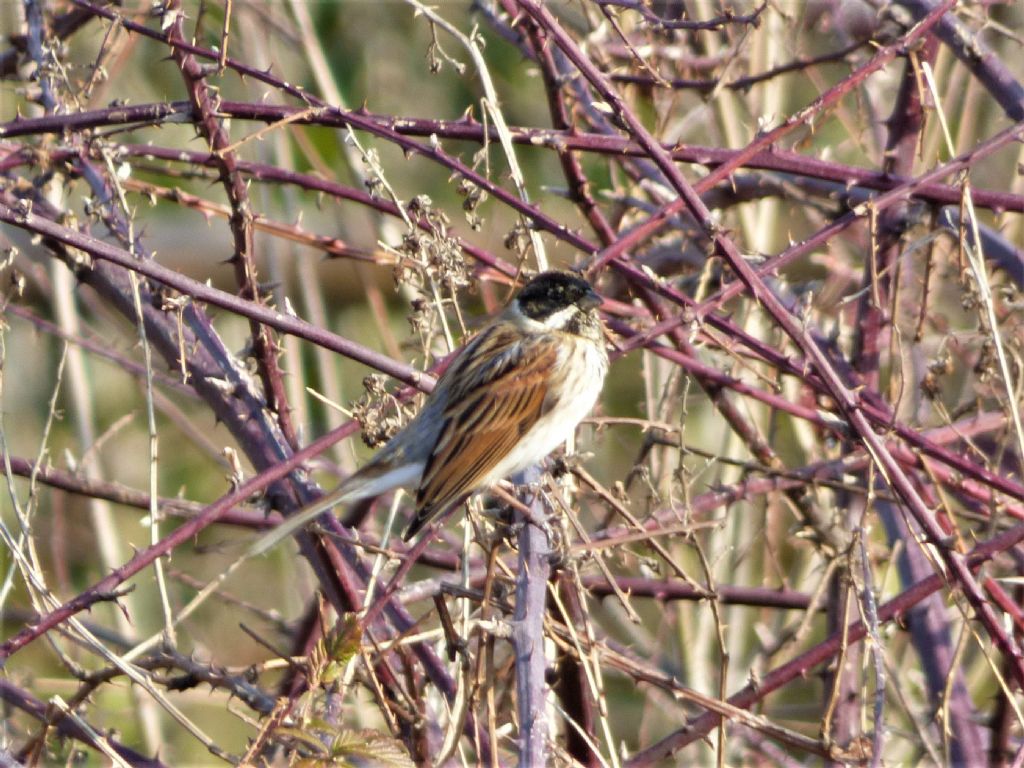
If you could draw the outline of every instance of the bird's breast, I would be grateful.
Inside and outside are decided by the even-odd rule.
[[[608,366],[608,359],[602,347],[588,340],[577,338],[566,339],[551,374],[549,392],[545,402],[544,413],[524,435],[505,458],[496,465],[483,485],[488,485],[516,473],[541,460],[571,436],[579,422],[591,412],[601,391]]]

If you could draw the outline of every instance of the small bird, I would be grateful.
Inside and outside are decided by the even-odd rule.
[[[543,459],[572,434],[578,424],[591,410],[600,394],[608,367],[602,324],[596,309],[603,301],[586,280],[570,272],[546,271],[529,280],[510,304],[459,352],[439,380],[418,415],[361,468],[330,493],[289,517],[285,524],[290,532],[334,505],[374,497],[399,487],[416,488],[416,512],[402,538],[407,542],[435,517],[475,493]]]

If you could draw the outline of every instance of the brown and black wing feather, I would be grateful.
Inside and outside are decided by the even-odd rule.
[[[517,329],[499,325],[489,329],[473,342],[447,372],[439,386],[459,386],[451,391],[437,442],[427,461],[417,493],[417,512],[403,537],[407,542],[435,516],[470,495],[546,411],[548,374],[557,361],[557,350],[549,337],[541,336],[526,341]],[[483,362],[479,371],[472,371],[472,366]]]

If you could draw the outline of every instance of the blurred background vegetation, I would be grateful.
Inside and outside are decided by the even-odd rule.
[[[621,524],[610,498],[644,522],[663,512],[661,532],[593,547],[566,523],[566,555],[584,576],[626,576],[673,583],[785,590],[812,607],[591,595],[586,625],[595,636],[627,648],[643,665],[604,670],[606,723],[588,764],[619,764],[705,711],[672,685],[720,700],[909,586],[895,563],[915,537],[894,541],[876,515],[893,497],[867,470],[804,486],[800,499],[780,492],[746,496],[706,514],[690,514],[690,499],[766,472],[751,444],[729,426],[684,363],[638,348],[616,358],[598,410],[577,436],[583,465],[607,496],[569,479],[581,527],[592,534]],[[452,233],[494,259],[489,267],[456,248],[455,264],[407,259],[403,219],[347,199],[246,175],[256,225],[254,259],[266,303],[425,371],[447,355],[446,326],[457,343],[509,298],[512,280],[493,263],[532,271],[541,263],[512,208],[489,195],[467,213],[461,175],[384,139],[333,125],[265,124],[219,114],[238,159],[424,207]],[[558,20],[604,73],[648,80],[615,86],[649,131],[668,146],[739,149],[798,112],[902,35],[921,4],[824,0],[726,3],[689,0],[638,4],[661,19],[721,19],[706,30],[660,28],[628,3],[551,3]],[[0,229],[4,263],[2,431],[4,454],[147,493],[151,479],[145,379],[127,370],[144,360],[136,326],[21,227]],[[943,591],[945,639],[956,660],[941,700],[927,681],[925,653],[897,623],[881,627],[882,658],[850,650],[841,676],[834,665],[794,679],[754,709],[787,733],[733,724],[662,763],[862,762],[912,763],[963,759],[945,702],[969,708],[982,743],[1017,751],[1023,731],[1003,662],[948,588]],[[486,120],[481,76],[464,46],[413,2],[188,2],[182,4],[185,34],[200,48],[220,50],[229,13],[228,56],[344,110],[436,122],[437,135],[420,136],[503,188],[515,191],[501,146],[452,138],[441,121]],[[949,447],[1015,483],[1022,473],[1006,393],[1018,398],[1020,334],[1015,262],[1024,233],[1019,211],[978,205],[986,242],[1004,251],[991,266],[999,331],[1011,354],[1010,383],[993,364],[993,336],[963,263],[963,239],[940,225],[936,200],[919,200],[905,211],[891,270],[876,387],[898,418],[918,433],[992,413],[994,427]],[[296,731],[333,705],[331,727],[409,736],[389,719],[358,657],[342,689],[282,690],[298,643],[336,622],[307,563],[289,541],[245,565],[176,630],[176,662],[146,670],[165,695],[234,763],[269,729],[267,713],[187,669],[183,658],[246,680],[270,697],[290,695]],[[204,154],[211,148],[185,110],[174,118],[0,136],[4,203],[39,196],[57,209],[56,221],[117,244],[96,211],[105,205],[73,159],[79,152],[123,190],[136,237],[158,264],[236,294],[229,196],[213,168],[143,155],[143,145]],[[0,3],[7,67],[0,82],[0,121],[10,127],[22,119],[190,100],[182,69],[164,41],[133,33],[87,10],[101,7],[162,35],[170,23],[167,9],[131,0],[113,5],[28,1]],[[152,542],[147,512],[14,477],[0,510],[13,537],[21,531],[11,496],[30,514],[34,559],[57,602],[73,598]],[[158,495],[196,503],[160,523],[161,535],[262,468],[177,372],[154,354]],[[859,186],[746,167],[704,194],[721,227],[755,263],[809,237],[856,205]],[[774,286],[843,361],[856,358],[862,297],[878,286],[864,275],[880,238],[867,217],[786,269]],[[948,46],[925,42],[913,62],[930,61],[936,91],[917,73],[926,115],[906,175],[918,175],[1013,125],[1015,119]],[[900,55],[776,145],[806,157],[877,172],[886,167],[890,117],[911,59]],[[477,43],[509,127],[548,128],[553,124],[545,84],[519,21],[502,4],[446,2],[430,11]],[[364,384],[371,367],[283,334],[279,360],[298,447],[348,422],[357,403],[395,407]],[[173,766],[222,762],[145,690],[115,674],[78,707],[89,724],[129,747]],[[734,280],[691,217],[679,215],[627,257],[648,275],[700,301]],[[587,151],[578,155],[592,198],[620,237],[676,195],[648,159]],[[6,661],[4,679],[43,702],[73,699],[108,661],[70,635],[51,633]],[[800,406],[835,412],[835,403],[722,332],[686,323],[683,334],[705,364]],[[857,453],[861,445],[740,392],[729,395],[788,471]],[[241,556],[255,535],[243,525],[213,525],[164,559],[172,615]],[[152,567],[129,580],[133,591],[80,617],[116,654],[163,630],[166,619]],[[515,145],[528,197],[548,218],[598,244],[550,141]],[[0,746],[27,764],[106,763],[100,752],[56,736],[9,699]],[[1020,3],[960,2],[953,12],[1018,82],[1024,79]],[[915,469],[917,482],[934,487],[963,548],[1010,527],[1002,496],[985,503]],[[0,551],[0,637],[10,639],[42,612],[9,548]],[[213,63],[203,73],[217,100],[304,107],[279,88]],[[610,319],[637,330],[654,323],[637,285],[608,267],[595,274]],[[1022,200],[1019,142],[969,164],[971,187]],[[624,137],[600,96],[565,79],[562,96],[581,134]],[[743,294],[715,311],[781,355],[798,355],[762,308]],[[206,304],[217,333],[260,389],[249,322]],[[371,454],[356,434],[311,462],[313,477],[328,489]],[[504,645],[495,662],[502,762],[514,762],[511,665]],[[412,710],[447,727],[446,705],[418,672],[408,671]],[[463,545],[460,521],[434,549],[483,570],[492,540]],[[584,268],[592,257],[547,230],[539,234],[551,266]],[[425,598],[408,605],[429,641],[445,656],[434,603]],[[251,761],[294,761],[296,732],[280,732]],[[885,683],[884,740],[872,720],[879,658]],[[29,39],[36,10],[46,19],[41,63]],[[58,19],[84,12],[82,25],[57,42]],[[478,614],[480,602],[448,596],[453,615]],[[475,765],[478,746],[465,739],[453,760]],[[552,743],[565,749],[571,727],[557,716]],[[384,501],[363,528],[378,535],[389,505]],[[437,567],[414,568],[405,584],[439,578]],[[998,566],[1014,590],[1020,555]],[[680,166],[693,183],[709,169],[689,162]],[[771,74],[742,88],[726,84],[763,73]],[[755,14],[757,24],[729,21],[729,14]],[[658,670],[666,680],[644,680],[640,667]],[[56,109],[39,96],[48,86],[58,96]]]

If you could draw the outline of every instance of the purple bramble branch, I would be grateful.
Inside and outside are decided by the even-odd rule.
[[[553,552],[548,533],[541,524],[547,513],[537,493],[528,503],[529,515],[516,510],[516,524],[519,528],[515,594],[515,612],[512,621],[512,643],[515,654],[517,707],[519,724],[518,741],[519,765],[524,767],[547,764],[549,729],[547,710],[547,665],[544,622],[547,614],[547,592],[552,570],[551,559]],[[542,475],[538,467],[533,467],[514,479],[518,485],[537,487]]]
[[[529,0],[520,0],[520,6],[544,27],[559,46],[622,119],[633,137],[644,147],[715,245],[716,249],[736,273],[754,299],[766,309],[775,321],[804,353],[822,378],[853,431],[869,450],[881,473],[897,493],[933,545],[937,547],[953,581],[962,589],[996,646],[1012,665],[1014,679],[1024,688],[1024,660],[1016,643],[1008,636],[960,554],[952,550],[944,543],[945,535],[910,480],[883,443],[860,408],[859,399],[842,380],[823,351],[744,258],[730,239],[714,224],[710,213],[694,189],[681,175],[671,159],[593,65],[564,31],[547,9]]]
[[[867,628],[863,621],[858,621],[783,665],[772,670],[727,699],[731,705],[746,709],[794,679],[805,677],[816,667],[835,656],[844,643],[858,642],[867,636]],[[721,714],[709,712],[690,721],[685,726],[644,750],[632,756],[626,764],[631,768],[642,768],[666,759],[687,745],[705,736],[716,727],[721,718]],[[944,587],[944,578],[938,574],[933,574],[905,588],[899,596],[878,607],[878,621],[883,622],[897,620],[914,606]],[[1009,531],[979,545],[964,559],[968,567],[975,570],[996,554],[1007,551],[1024,541],[1024,525],[1019,525]]]
[[[190,539],[196,533],[218,519],[220,515],[266,485],[287,479],[292,489],[279,488],[271,493],[278,508],[293,509],[303,500],[312,501],[312,487],[288,472],[355,430],[353,424],[289,457],[281,452],[288,449],[278,440],[267,440],[274,427],[239,410],[238,405],[248,398],[244,381],[239,379],[229,393],[220,377],[233,371],[231,364],[218,365],[198,354],[204,343],[224,359],[230,356],[218,346],[215,333],[205,324],[194,302],[186,313],[201,342],[188,348],[193,349],[188,361],[191,383],[239,438],[256,466],[267,469],[267,474],[241,486],[242,494],[237,491],[193,518],[80,595],[0,644],[0,661],[94,602],[98,595],[110,594],[110,585],[119,584]],[[105,256],[114,269],[131,269],[171,287],[182,290],[194,300],[220,300],[237,310],[248,306],[259,320],[272,321],[276,317],[290,327],[318,330],[307,324],[293,325],[293,318],[197,283],[150,260],[138,260],[122,250],[77,231],[64,228],[35,213],[29,201],[18,201],[16,210],[0,203],[0,218],[7,223],[31,230],[57,244],[94,257],[98,261],[84,268],[78,261],[79,277],[107,295],[127,313],[133,311],[128,293],[116,282],[124,276],[105,269]],[[300,549],[313,565],[323,589],[341,614],[357,607],[360,582],[369,574],[352,549],[338,547],[331,539],[319,540],[305,532],[299,535]],[[178,343],[177,329],[167,324],[168,314],[144,302],[151,339],[162,349],[169,364],[177,368]],[[453,695],[452,681],[431,650],[421,644],[415,650],[428,675],[441,690]],[[399,605],[387,604],[388,619],[407,629],[413,621]],[[332,517],[327,524],[333,527],[332,535],[343,541],[349,536]],[[409,370],[410,378],[425,386],[431,379]],[[384,668],[381,681],[394,686],[394,678]],[[297,486],[302,495],[296,501],[292,490]],[[219,374],[211,375],[211,364]]]
[[[155,758],[150,758],[127,746],[116,739],[114,733],[106,733],[78,719],[51,711],[51,707],[8,679],[0,679],[0,699],[9,707],[26,712],[41,723],[54,728],[64,737],[76,740],[93,747],[100,751],[112,750],[119,760],[135,768],[162,768],[167,764]],[[0,752],[0,759],[5,760],[4,765],[19,766],[23,764],[19,759],[16,763],[11,756]]]
[[[186,85],[201,133],[207,142],[229,200],[232,212],[229,221],[235,250],[230,261],[234,267],[242,298],[260,303],[260,293],[254,255],[254,214],[246,183],[237,165],[237,154],[230,149],[231,141],[216,112],[216,98],[207,83],[203,69],[194,56],[172,45],[176,61]],[[275,413],[285,435],[292,447],[298,445],[277,357],[280,350],[269,329],[254,322],[251,327],[254,349],[269,406]],[[184,12],[179,0],[171,0],[163,7],[163,25],[172,44],[184,42]]]
[[[387,357],[311,324],[296,317],[244,299],[199,282],[155,262],[137,260],[123,250],[83,233],[63,227],[31,211],[31,206],[23,206],[21,211],[0,202],[0,221],[22,228],[123,268],[134,271],[156,282],[189,296],[194,300],[233,311],[283,332],[301,336],[325,348],[359,361],[410,385],[429,390],[433,383],[432,378],[409,366],[397,363]]]
[[[279,701],[235,699],[258,716],[245,760],[260,761],[282,746],[298,759],[342,758],[355,724],[390,736],[402,754],[423,762],[456,748],[481,764],[614,763],[624,744],[635,767],[670,760],[742,762],[756,751],[783,760],[970,762],[986,743],[995,762],[1019,751],[1012,716],[1024,623],[1009,577],[1019,577],[1024,492],[1004,405],[1013,388],[988,360],[986,342],[1018,337],[1020,195],[1008,159],[1023,137],[1018,123],[988,127],[1020,106],[1019,67],[1004,55],[1005,10],[930,1],[897,3],[863,24],[836,4],[785,17],[769,3],[687,17],[670,4],[592,1],[573,10],[514,0],[482,8],[481,57],[466,69],[446,47],[449,8],[408,22],[425,35],[431,72],[393,115],[375,88],[407,52],[368,58],[339,89],[330,80],[357,47],[358,11],[209,4],[194,19],[176,2],[151,19],[120,6],[75,0],[65,15],[32,1],[0,65],[17,103],[0,124],[0,221],[21,249],[0,254],[6,382],[20,384],[29,354],[69,342],[132,387],[151,375],[167,422],[189,426],[201,461],[223,474],[215,436],[196,440],[196,418],[216,418],[257,476],[209,506],[173,502],[174,485],[134,492],[134,475],[100,480],[52,465],[46,453],[64,440],[62,423],[36,456],[18,442],[3,459],[11,475],[28,479],[38,542],[56,541],[49,557],[64,605],[41,615],[14,600],[0,654],[11,674],[53,675],[27,648],[68,641],[64,621],[119,596],[128,583],[145,593],[144,567],[172,553],[208,562],[210,538],[275,527],[320,492],[306,474],[317,468],[345,476],[319,453],[378,418],[362,398],[329,436],[296,452],[303,430],[325,431],[303,387],[336,377],[320,348],[344,359],[333,401],[351,397],[350,360],[398,379],[398,393],[379,388],[387,420],[401,421],[479,312],[497,309],[529,260],[524,225],[546,234],[556,264],[583,264],[603,296],[613,367],[602,408],[582,431],[588,469],[570,456],[551,465],[578,481],[562,541],[523,511],[515,543],[498,526],[473,517],[469,550],[440,524],[412,547],[391,546],[365,503],[342,521],[326,515],[296,537],[314,576],[301,591],[300,621],[273,620],[273,637],[246,625],[246,635],[286,665]],[[161,508],[180,526],[107,572],[67,575],[81,504],[76,499]],[[236,296],[168,268],[149,255],[167,213],[207,219],[233,260]],[[188,664],[184,646],[170,668],[216,690],[266,691],[269,666],[207,675],[240,659],[235,645],[209,644],[215,659]],[[55,260],[73,269],[87,316],[77,331],[13,302],[46,304]],[[138,283],[147,338],[176,376],[141,365],[106,334],[137,319],[131,283]],[[138,51],[167,56],[157,67],[178,101],[161,101],[163,89],[103,106],[129,73],[151,76]],[[102,691],[119,673],[106,667],[83,678],[73,705],[86,722],[104,723]],[[980,313],[963,255],[978,247],[997,270],[990,315]],[[372,173],[365,191],[334,180],[339,141],[353,142]],[[346,285],[318,309],[323,287],[309,251],[360,277],[366,296]],[[393,331],[395,315],[375,279],[390,270],[407,294],[413,333]],[[482,65],[502,97],[478,123],[467,106]],[[451,222],[446,184],[413,175],[423,166],[457,184],[472,231]],[[530,194],[511,191],[497,144],[519,153]],[[444,263],[406,245],[439,241],[470,291],[456,293]],[[261,609],[235,578],[211,598],[245,611]],[[133,426],[127,413],[90,452],[111,454]],[[293,565],[277,559],[245,566],[271,586]],[[935,76],[956,146],[946,157],[933,93]],[[13,692],[17,722],[46,716]],[[622,733],[620,713],[641,701],[639,728]],[[177,485],[178,456],[162,456],[160,479]],[[152,665],[153,681],[173,696],[177,682]],[[181,616],[184,643],[204,619]],[[389,354],[375,353],[364,309]],[[437,654],[441,639],[461,665],[457,670]],[[362,236],[375,216],[385,223],[374,241]],[[266,519],[252,499],[263,495],[276,511]],[[1003,680],[989,707],[977,694]],[[797,695],[813,712],[781,709]],[[928,686],[896,689],[913,672]],[[228,351],[241,328],[244,356]],[[267,301],[266,263],[278,306]],[[142,627],[148,618],[122,601]],[[46,734],[25,743],[53,746]]]

